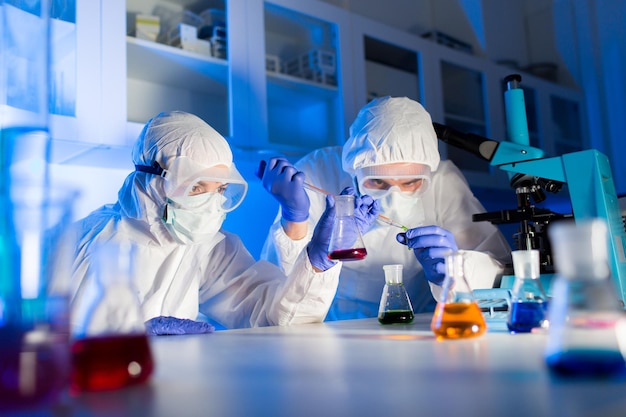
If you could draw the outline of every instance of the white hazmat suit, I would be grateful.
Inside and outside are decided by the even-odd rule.
[[[371,102],[362,109],[350,128],[350,136],[345,145],[319,149],[305,156],[295,164],[296,168],[306,174],[306,182],[332,193],[338,193],[347,186],[359,186],[358,175],[366,168],[392,163],[407,162],[422,164],[430,168],[431,174],[425,191],[420,195],[409,216],[402,219],[408,228],[430,225],[437,225],[453,233],[458,248],[471,251],[468,278],[474,289],[491,288],[502,270],[502,265],[510,259],[510,247],[498,229],[488,222],[472,222],[472,214],[484,212],[484,208],[474,196],[460,170],[450,161],[440,161],[436,137],[430,116],[420,104],[407,98],[384,97]],[[368,255],[363,261],[343,262],[337,294],[327,317],[328,320],[377,316],[379,304],[384,285],[383,264],[402,264],[404,282],[416,313],[431,311],[441,294],[441,287],[425,279],[422,267],[411,250],[397,242],[396,235],[403,230],[379,223],[362,236]],[[281,226],[280,215],[271,227],[261,257],[282,266],[287,271],[291,270],[310,236],[312,229],[324,210],[324,195],[307,190],[311,204],[308,237],[301,240],[291,240]],[[368,194],[361,187],[360,194]]]
[[[324,272],[314,272],[305,250],[295,258],[293,267],[287,275],[274,265],[265,261],[255,261],[238,236],[219,228],[222,218],[211,236],[201,235],[198,243],[181,243],[182,234],[176,235],[163,218],[166,205],[173,209],[168,192],[167,177],[176,184],[176,174],[186,170],[179,167],[164,177],[138,170],[129,174],[119,192],[117,203],[103,206],[73,225],[77,240],[73,279],[76,285],[73,306],[75,312],[88,311],[86,298],[95,286],[92,266],[94,245],[110,240],[133,243],[136,247],[134,279],[145,320],[161,316],[196,320],[200,312],[215,323],[228,328],[319,322],[323,320],[335,294],[340,267],[334,267]],[[132,151],[132,158],[135,166],[150,167],[156,163],[164,169],[187,164],[209,167],[208,172],[215,166],[226,167],[232,178],[240,178],[233,163],[230,147],[223,137],[198,117],[184,112],[160,113],[146,124]]]

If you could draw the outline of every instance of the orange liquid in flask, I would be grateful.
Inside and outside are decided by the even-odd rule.
[[[483,334],[486,330],[486,323],[479,307],[476,302],[470,303],[439,303],[436,308],[431,324],[431,329],[439,339],[459,339],[475,337]]]

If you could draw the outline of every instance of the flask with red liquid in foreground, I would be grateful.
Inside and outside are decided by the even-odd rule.
[[[481,311],[473,295],[472,290],[467,281],[464,268],[466,253],[461,250],[456,252],[452,252],[446,256],[445,261],[446,274],[442,286],[442,300],[438,302],[431,322],[431,329],[439,340],[452,339],[461,339],[479,336],[486,332],[486,323]]]
[[[83,284],[82,294],[73,311],[71,354],[70,392],[75,394],[81,392],[113,390],[146,382],[152,374],[154,366],[148,338],[146,334],[143,313],[132,282],[133,271],[134,249],[130,244],[116,244],[110,242],[97,248],[94,257],[95,276],[84,278],[93,280]]]
[[[338,195],[334,196],[335,202],[336,216],[329,246],[328,255],[329,259],[340,261],[362,260],[366,257],[367,252],[363,242],[360,230],[354,217],[355,196],[351,195]]]

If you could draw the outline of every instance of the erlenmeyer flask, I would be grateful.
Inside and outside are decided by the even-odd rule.
[[[385,284],[379,306],[378,321],[382,324],[404,324],[412,322],[414,315],[409,296],[403,284],[402,275],[403,264],[395,264],[393,265],[384,265],[383,268],[385,276]]]
[[[133,275],[134,247],[129,244],[108,242],[95,249],[94,262],[95,280],[81,284],[82,298],[72,311],[73,319],[71,354],[72,365],[70,386],[71,392],[111,390],[145,382],[150,376],[153,370],[153,361],[145,327],[143,315],[136,291],[130,279]]]
[[[545,327],[547,324],[545,318],[547,313],[548,303],[548,299],[540,280],[540,255],[538,250],[518,250],[512,252],[515,277],[507,320],[507,327],[512,332],[529,332],[536,327]]]
[[[438,302],[431,322],[431,329],[439,340],[446,339],[459,339],[480,336],[486,332],[486,323],[481,311],[474,297],[465,275],[466,251],[459,250],[448,254],[445,258],[445,266],[446,272],[442,288],[442,300]]]
[[[620,336],[619,329],[624,329],[624,313],[612,281],[608,258],[608,231],[606,223],[601,219],[587,219],[574,222],[554,223],[548,231],[554,256],[557,275],[552,286],[552,296],[548,313],[550,324],[545,354],[545,359],[549,368],[557,374],[570,376],[574,375],[608,377],[626,377],[626,363],[623,355],[620,351]]]
[[[328,252],[328,257],[333,260],[344,261],[361,260],[365,258],[367,254],[360,231],[354,217],[354,209],[355,199],[353,195],[336,195],[335,202],[336,216]]]

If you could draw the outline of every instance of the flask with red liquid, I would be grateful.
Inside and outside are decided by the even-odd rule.
[[[334,196],[335,202],[336,216],[331,237],[328,254],[329,259],[340,261],[346,261],[361,260],[365,258],[367,253],[359,228],[354,217],[355,199],[354,195],[338,195]]]
[[[79,299],[74,302],[72,324],[70,392],[74,394],[81,392],[113,390],[146,382],[151,376],[154,366],[149,341],[146,333],[143,315],[135,287],[132,283],[134,254],[135,249],[131,244],[109,242],[94,249],[94,276],[87,276],[83,283]]]
[[[445,258],[445,268],[446,272],[442,288],[442,300],[437,303],[431,322],[431,329],[435,334],[438,340],[453,339],[462,339],[480,336],[486,332],[486,323],[479,306],[475,299],[471,288],[466,278],[465,273],[466,251],[459,250],[448,254]]]

